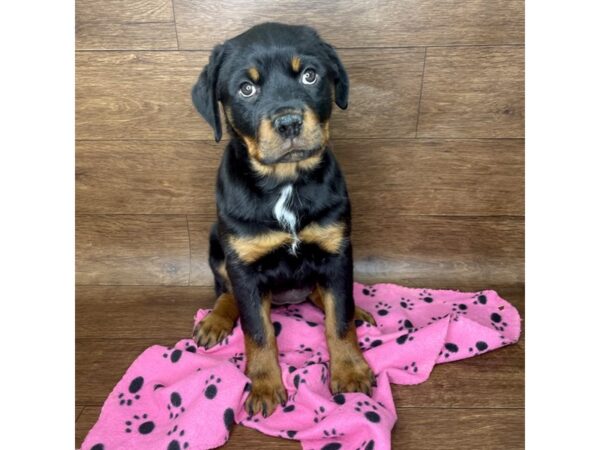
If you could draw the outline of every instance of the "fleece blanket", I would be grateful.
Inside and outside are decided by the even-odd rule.
[[[250,386],[243,372],[245,363],[243,336],[238,322],[232,335],[211,349],[197,348],[192,339],[183,339],[173,347],[151,346],[135,360],[104,403],[100,416],[83,443],[82,450],[149,449],[153,450],[212,449],[225,444],[234,423],[253,428],[271,436],[299,440],[304,450],[334,450],[338,449],[383,450],[390,449],[391,429],[397,419],[390,384],[418,384],[428,378],[435,364],[454,361],[478,355],[516,342],[520,334],[520,318],[516,309],[491,290],[473,293],[444,290],[413,289],[391,284],[367,286],[356,283],[354,287],[355,304],[372,313],[378,326],[357,322],[357,331],[360,345],[378,381],[371,397],[357,393],[331,395],[329,388],[328,352],[326,347],[323,313],[310,303],[272,308],[272,319],[276,332],[284,384],[288,392],[288,403],[266,418],[259,416],[249,417],[242,406]],[[200,309],[195,316],[196,323],[210,311]]]

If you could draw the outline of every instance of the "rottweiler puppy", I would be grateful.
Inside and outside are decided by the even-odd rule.
[[[344,178],[329,146],[329,123],[334,103],[343,110],[348,106],[349,82],[347,74],[333,47],[321,40],[316,31],[308,27],[265,22],[214,48],[192,91],[192,100],[199,113],[213,128],[216,142],[223,136],[219,104],[223,107],[225,122],[231,139],[226,148],[218,171],[216,194],[218,218],[210,233],[209,263],[214,275],[217,299],[213,311],[194,329],[194,338],[198,345],[208,348],[222,341],[231,331],[239,316],[244,334],[247,363],[245,372],[251,381],[251,391],[244,406],[249,414],[270,415],[278,404],[284,404],[288,397],[281,378],[275,332],[270,317],[271,306],[311,301],[325,313],[326,338],[330,355],[331,392],[371,392],[374,377],[358,346],[355,319],[375,323],[369,314],[355,307],[353,297],[353,266],[351,240],[351,209]]]

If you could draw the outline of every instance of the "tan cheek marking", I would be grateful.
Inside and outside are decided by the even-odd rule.
[[[301,65],[301,60],[298,56],[294,56],[291,60],[291,66],[293,71],[297,73],[298,72],[300,71]]]
[[[242,261],[248,264],[252,263],[276,249],[293,241],[291,234],[281,231],[275,231],[267,234],[249,237],[229,236],[229,242],[231,246]]]
[[[302,229],[299,235],[300,239],[304,242],[318,245],[319,247],[328,252],[334,254],[339,252],[345,242],[345,225],[342,223],[336,223],[323,226],[313,223]]]
[[[260,77],[260,74],[257,68],[256,67],[252,67],[247,70],[248,75],[255,83],[259,81]]]

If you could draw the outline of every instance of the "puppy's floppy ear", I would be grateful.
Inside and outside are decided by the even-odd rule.
[[[331,65],[331,69],[334,77],[335,93],[335,101],[338,107],[342,109],[346,109],[348,105],[349,87],[349,79],[346,71],[335,50],[331,45],[325,43],[323,44]]]
[[[222,131],[219,108],[219,100],[217,88],[220,67],[223,59],[224,49],[224,45],[218,45],[213,50],[209,59],[209,63],[204,67],[195,86],[192,88],[192,101],[197,110],[213,129],[216,142],[219,142],[222,136]]]

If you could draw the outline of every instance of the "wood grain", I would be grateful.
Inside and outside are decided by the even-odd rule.
[[[337,140],[333,142],[334,152],[342,168],[347,183],[355,217],[392,218],[402,215],[524,215],[524,142],[520,140],[408,140]]]
[[[76,134],[78,139],[142,139],[146,140],[193,139],[213,140],[213,132],[195,110],[190,99],[191,89],[208,57],[208,52],[100,52],[81,52],[77,53],[76,120]],[[387,49],[383,50],[348,50],[341,53],[350,75],[351,83],[350,108],[345,111],[335,111],[332,128],[332,137],[414,137],[416,124],[423,63],[423,50],[407,49]]]
[[[466,44],[473,45],[522,44],[524,39],[524,0],[414,0],[401,2],[390,0],[369,0],[361,2],[346,0],[331,2],[295,2],[291,0],[278,1],[258,0],[252,2],[252,8],[245,0],[230,0],[215,2],[208,2],[196,0],[174,0],[180,45],[182,49],[209,49],[213,46],[244,31],[251,26],[266,21],[278,21],[286,23],[304,24],[314,26],[324,38],[339,47],[374,47]]]
[[[203,216],[197,216],[191,215],[187,217],[190,236],[191,260],[191,264],[190,285],[209,286],[213,286],[214,282],[214,278],[208,263],[209,241],[210,230],[216,218],[211,218],[207,219]]]
[[[413,139],[373,141],[338,139],[333,142],[334,153],[341,165],[347,182],[355,216],[394,217],[405,214],[450,215],[520,215],[524,214],[524,140],[437,140]],[[215,201],[214,192],[217,168],[225,145],[207,141],[78,141],[76,153],[76,208],[79,213],[116,214],[197,214],[212,222],[215,216]]]
[[[336,108],[334,112],[331,127],[332,138],[355,138],[414,137],[418,113],[419,96],[423,70],[424,49],[357,49],[339,51],[339,55],[350,77],[349,105],[347,110],[341,111]]]
[[[76,5],[76,46],[78,50],[90,49],[94,50],[105,49],[177,49],[177,40],[171,0],[135,0],[131,1],[115,0],[110,0],[99,2],[91,0],[77,0]]]
[[[524,136],[524,47],[483,47],[481,48],[431,48],[427,51],[418,129],[418,137],[434,137],[471,138],[484,137],[507,138],[519,138]]]
[[[174,22],[130,22],[124,23],[102,22],[78,22],[76,26],[76,50],[104,50],[125,49],[148,50],[177,50],[177,38]]]
[[[83,215],[76,218],[76,279],[78,284],[154,284],[187,285],[189,277],[189,242],[186,219],[184,215],[164,216],[133,216],[123,215],[101,216],[89,216]]]
[[[194,315],[199,308],[211,309],[216,301],[213,287],[150,286],[80,286],[76,286],[76,338],[149,338],[175,340],[191,335]]]
[[[223,149],[223,145],[208,141],[78,141],[76,147],[76,208],[79,213],[178,214],[196,213],[211,217],[215,217],[215,184],[217,170]]]
[[[463,283],[488,283],[492,282],[508,284],[523,281],[524,253],[524,220],[518,217],[460,217],[408,216],[376,221],[373,217],[355,215],[353,222],[354,273],[357,280],[364,282],[391,282],[406,283],[429,282],[454,284],[459,280]]]

